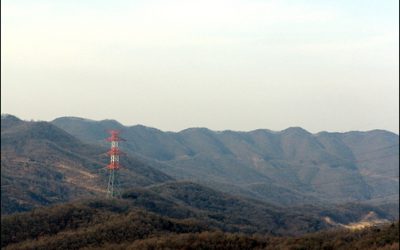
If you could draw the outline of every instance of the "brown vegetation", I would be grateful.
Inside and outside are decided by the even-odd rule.
[[[77,249],[81,248],[96,249],[224,249],[392,249],[399,245],[399,222],[379,227],[374,227],[358,231],[342,230],[327,231],[294,237],[286,236],[277,237],[270,234],[262,235],[232,233],[221,230],[223,228],[207,224],[207,220],[201,218],[183,219],[176,219],[149,212],[135,207],[127,200],[111,200],[105,201],[93,200],[84,202],[61,205],[3,217],[1,221],[1,247],[7,249]]]

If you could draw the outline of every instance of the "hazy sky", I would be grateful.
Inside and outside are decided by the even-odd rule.
[[[165,130],[177,131],[189,127],[206,127],[216,130],[250,130],[260,128],[279,130],[292,126],[300,126],[312,132],[386,129],[398,133],[399,123],[399,12],[398,0],[281,0],[204,0],[200,1],[122,0],[105,1],[93,0],[2,0],[1,5],[1,112],[13,114],[23,119],[50,120],[62,116],[76,116],[94,119],[115,119],[126,125],[142,124]]]

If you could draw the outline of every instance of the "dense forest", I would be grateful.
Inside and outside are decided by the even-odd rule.
[[[249,236],[241,234],[237,234],[218,232],[210,232],[175,234],[139,240],[132,243],[127,243],[118,245],[114,244],[107,244],[102,247],[112,249],[141,249],[145,250],[168,249],[235,249],[239,250],[244,249],[311,249],[322,249],[326,250],[331,249],[358,249],[362,250],[375,249],[387,250],[392,249],[399,249],[399,223],[392,223],[381,227],[376,227],[358,231],[339,230],[310,234],[299,237],[272,237],[255,235]],[[92,247],[87,249],[100,249]]]
[[[320,232],[295,236],[276,236],[267,232],[258,232],[244,234],[239,230],[232,232],[224,230],[223,223],[210,224],[202,218],[173,218],[154,213],[136,206],[126,200],[89,200],[66,204],[5,216],[1,219],[1,247],[5,249],[99,249],[103,248],[110,249],[380,249],[397,249],[399,239],[399,223],[390,223],[377,227],[355,231],[340,229],[327,229]]]

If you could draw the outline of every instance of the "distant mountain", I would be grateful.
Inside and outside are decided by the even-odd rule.
[[[301,128],[294,127],[278,132],[262,129],[246,132],[224,131],[212,131],[205,128],[191,128],[176,133],[162,131],[140,125],[127,127],[113,120],[96,121],[71,117],[56,118],[52,123],[62,129],[88,143],[104,144],[103,138],[106,130],[110,128],[119,129],[127,140],[123,145],[125,151],[150,162],[164,172],[176,178],[195,181],[226,192],[243,195],[282,205],[293,205],[305,203],[347,202],[352,201],[373,201],[398,203],[399,187],[399,136],[393,133],[381,130],[362,132],[331,133],[327,132],[312,134]]]
[[[47,122],[27,122],[10,115],[1,116],[1,212],[6,213],[29,210],[34,207],[41,205],[46,205],[78,199],[83,197],[105,195],[105,190],[107,183],[107,173],[105,167],[108,161],[107,148],[100,146],[85,144],[63,130]],[[123,163],[124,167],[121,171],[121,186],[125,188],[148,185],[174,179],[173,178],[149,166],[138,159],[126,156]]]
[[[338,245],[349,244],[349,238],[333,234],[304,238],[276,238],[283,235],[297,235],[332,228],[346,228],[351,230],[384,223],[398,219],[398,179],[398,140],[398,135],[383,131],[311,134],[300,128],[292,128],[279,132],[259,130],[249,132],[213,131],[203,128],[194,128],[175,133],[140,126],[126,127],[113,120],[95,121],[79,118],[61,118],[51,122],[27,122],[10,115],[1,115],[1,204],[2,214],[1,247],[7,249],[77,249],[81,248],[138,249],[184,246],[190,242],[195,250],[202,241],[205,247],[228,245],[235,249],[247,249],[277,245],[281,248],[310,248],[310,244],[321,247],[322,239],[330,244],[327,248]],[[121,199],[104,199],[107,174],[105,167],[109,160],[106,154],[109,146],[105,139],[108,129],[120,129],[127,140],[121,146],[126,153],[121,159],[120,182],[124,192]],[[384,239],[387,244],[394,243],[396,229],[394,225],[386,231],[392,236]],[[355,245],[360,237],[372,237],[367,233],[354,236]],[[254,232],[268,237],[251,236]],[[335,241],[320,237],[336,237]],[[382,241],[381,235],[377,233],[376,238]],[[33,209],[29,212],[14,213]]]

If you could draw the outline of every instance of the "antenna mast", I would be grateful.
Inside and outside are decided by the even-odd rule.
[[[117,173],[120,167],[119,162],[119,157],[122,153],[119,149],[119,141],[124,141],[124,139],[120,137],[119,136],[119,131],[115,130],[109,130],[110,135],[111,135],[107,140],[107,141],[111,142],[111,149],[108,151],[108,155],[110,155],[110,164],[106,165],[109,170],[109,177],[107,191],[107,198],[112,198],[117,197],[118,199],[121,195],[119,188],[119,182],[117,177]]]

